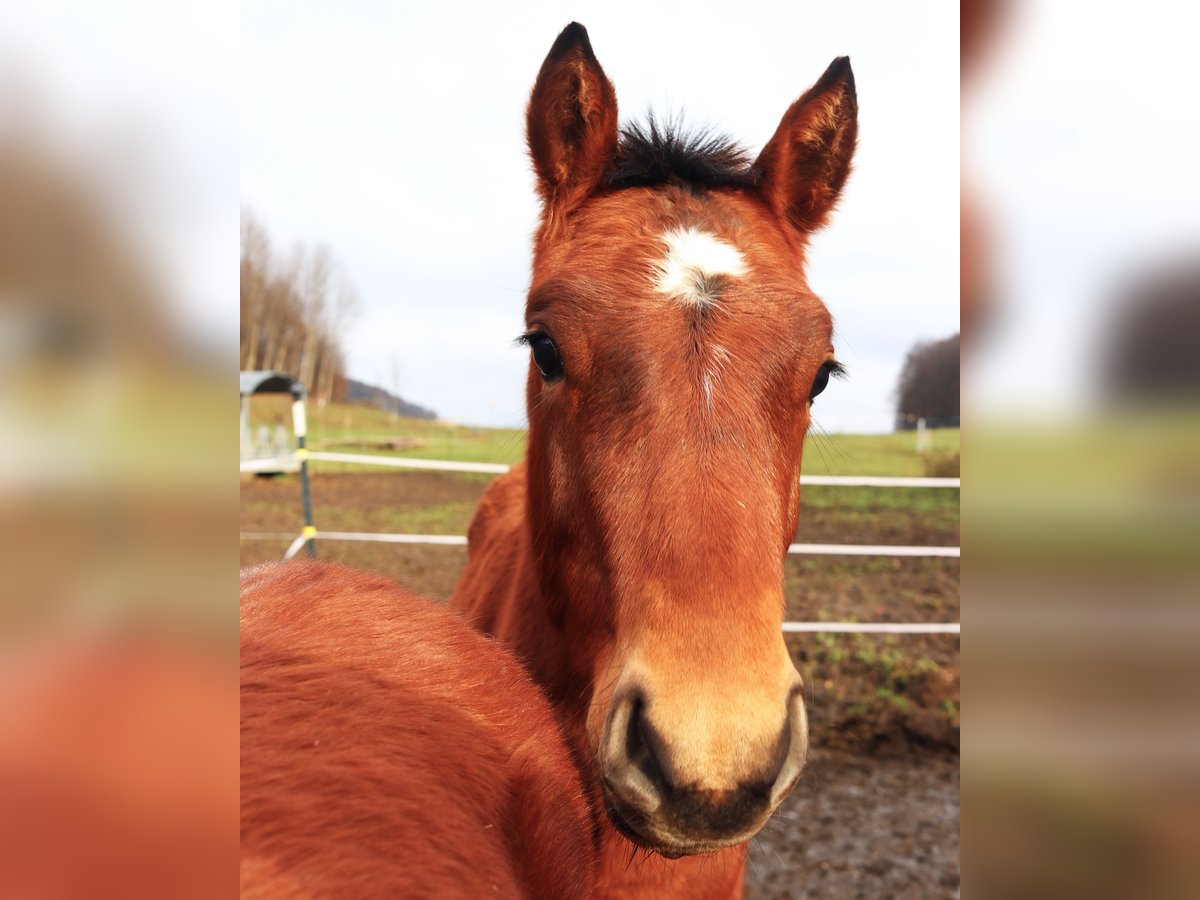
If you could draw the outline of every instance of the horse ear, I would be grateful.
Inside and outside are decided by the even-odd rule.
[[[808,232],[821,227],[837,200],[850,171],[857,133],[857,102],[853,75],[848,57],[839,57],[833,61],[818,81],[788,109],[775,133],[754,164],[761,190],[777,213],[786,217],[799,231]]]
[[[598,186],[614,154],[617,141],[617,105],[614,89],[595,57],[585,27],[573,22],[561,32],[543,63],[531,95],[527,112],[527,140],[541,195],[546,206],[564,204],[571,207],[586,197]]]

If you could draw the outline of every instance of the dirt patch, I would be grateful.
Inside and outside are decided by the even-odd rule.
[[[314,509],[323,517],[336,517],[338,511],[350,507],[426,506],[461,500],[477,503],[486,487],[487,480],[437,472],[408,472],[402,471],[356,474],[315,474],[310,480]],[[241,485],[242,528],[247,531],[252,524],[265,527],[269,524],[294,530],[302,523],[298,517],[301,512],[298,478],[291,476],[246,480]],[[263,501],[279,502],[291,508],[293,518],[280,517],[269,523],[246,518],[252,514],[256,504]]]
[[[796,536],[796,542],[827,544],[849,542],[849,537],[853,534],[854,543],[920,546],[958,545],[957,510],[953,510],[953,520],[945,521],[949,516],[939,515],[926,516],[896,504],[869,504],[848,509],[814,507],[805,508],[802,500],[802,510]]]
[[[823,898],[827,900],[877,900],[883,898],[934,900],[959,896],[959,770],[957,757],[935,754],[881,760],[831,751],[814,751],[800,782],[751,845],[745,885],[747,900],[773,900],[785,898]]]
[[[885,670],[856,658],[835,664],[795,661],[808,687],[808,707],[813,746],[881,757],[902,758],[917,752],[958,753],[960,743],[959,670],[957,663],[957,641],[954,641],[954,663],[938,664],[912,647],[896,653],[901,661]]]

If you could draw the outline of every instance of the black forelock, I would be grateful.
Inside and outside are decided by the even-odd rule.
[[[745,188],[754,186],[755,177],[749,152],[728,137],[708,129],[686,130],[678,120],[661,123],[650,114],[645,123],[629,123],[622,127],[614,158],[606,177],[606,185],[612,189],[670,184],[684,184],[698,188],[738,187]]]

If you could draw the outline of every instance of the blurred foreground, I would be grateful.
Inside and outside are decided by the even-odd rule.
[[[236,7],[46,3],[0,13],[0,563],[5,574],[0,606],[0,897],[228,897],[236,888],[237,816],[236,549],[231,537],[236,518],[230,395],[236,346],[237,157],[221,139],[236,134],[236,98],[221,77],[196,79],[200,62],[231,64],[237,35]]]
[[[1086,38],[1079,6],[1015,1],[963,3],[963,148],[964,488],[963,868],[966,897],[1195,897],[1200,889],[1200,655],[1200,267],[1200,140],[1188,91],[1200,74],[1173,7],[1161,2],[1087,12]]]
[[[1129,412],[1065,427],[1016,422],[977,433],[966,456],[964,614],[963,840],[965,881],[982,896],[1194,897],[1200,874],[1195,847],[1200,830],[1200,702],[1195,691],[1200,640],[1200,574],[1197,569],[1200,534],[1200,416],[1148,416]]]

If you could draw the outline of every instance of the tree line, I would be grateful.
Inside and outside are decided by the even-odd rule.
[[[896,427],[903,430],[915,428],[918,419],[924,418],[930,427],[955,427],[959,425],[960,375],[960,337],[958,333],[939,341],[921,342],[911,348],[904,362],[896,390]]]
[[[345,394],[345,361],[342,345],[344,330],[361,308],[361,299],[348,274],[326,245],[296,244],[288,253],[280,253],[273,245],[265,227],[248,211],[243,209],[241,221],[241,328],[240,369],[283,371],[297,378],[320,406]]]

